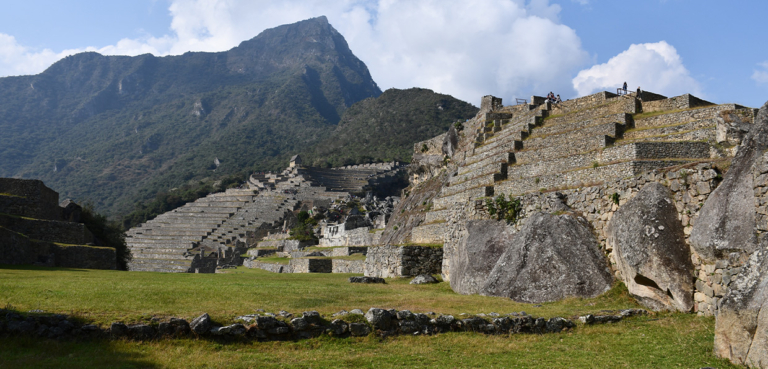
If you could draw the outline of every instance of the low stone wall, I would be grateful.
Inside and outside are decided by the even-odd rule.
[[[471,332],[495,335],[559,333],[577,327],[572,321],[559,317],[547,319],[531,317],[524,312],[502,315],[496,314],[488,320],[480,316],[457,319],[450,315],[423,314],[402,310],[371,308],[364,316],[360,311],[324,317],[316,311],[307,311],[294,315],[286,312],[281,314],[250,314],[237,317],[234,324],[222,326],[213,322],[207,312],[189,322],[185,319],[173,318],[160,322],[129,324],[114,322],[105,328],[90,324],[83,324],[81,320],[59,314],[25,314],[17,311],[0,309],[0,335],[14,337],[38,337],[46,339],[83,339],[148,341],[156,339],[188,339],[192,338],[259,341],[308,339],[327,335],[340,338],[367,336],[373,333],[381,338],[396,335],[429,335],[451,332]],[[589,315],[584,317],[588,324],[600,323],[606,319]],[[624,310],[619,317],[631,316],[632,312]],[[358,318],[348,319],[355,314]],[[355,322],[345,322],[344,318]]]
[[[442,248],[429,247],[423,246],[381,246],[370,248],[365,261],[365,267],[364,272],[365,276],[385,278],[391,278],[413,276],[421,274],[440,274],[442,265],[443,253]]]
[[[332,273],[346,273],[363,274],[365,267],[365,260],[351,260],[335,259],[331,259],[332,263]]]
[[[650,112],[663,111],[678,110],[701,106],[715,105],[711,103],[698,98],[690,94],[686,94],[662,100],[652,101],[642,101],[642,112],[646,113]]]
[[[70,246],[58,245],[48,242],[33,240],[21,234],[0,227],[0,264],[25,265],[38,265],[56,267],[98,269],[116,269],[116,254],[114,248],[87,246]]]
[[[260,257],[274,254],[279,250],[275,249],[264,249],[252,248],[247,251],[247,255],[250,257]]]
[[[317,251],[298,251],[292,252],[288,254],[290,258],[294,259],[303,258],[309,256],[319,256],[316,254],[323,254],[321,255],[327,257],[331,256],[332,252],[330,249],[329,250]],[[313,254],[315,255],[310,255]]]
[[[36,240],[78,245],[84,245],[93,242],[93,236],[84,224],[70,222],[47,220],[29,219],[0,215],[0,227],[4,227],[25,235]]]
[[[347,256],[355,254],[360,254],[367,255],[369,247],[339,247],[331,249],[331,254],[330,256],[334,257],[343,256]]]
[[[57,245],[54,253],[55,257],[55,266],[61,267],[72,268],[99,269],[116,269],[116,256],[115,249],[107,247],[100,247],[73,245],[69,246]]]
[[[322,259],[302,258],[300,259],[291,259],[289,266],[292,273],[331,273],[333,268],[332,267],[332,259]]]
[[[273,263],[267,263],[251,259],[246,259],[243,263],[244,266],[248,268],[256,268],[264,270],[275,273],[290,273],[290,269],[288,265],[279,264]]]

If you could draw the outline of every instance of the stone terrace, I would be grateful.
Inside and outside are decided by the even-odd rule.
[[[294,170],[287,170],[279,174],[254,174],[248,181],[249,189],[230,189],[224,192],[212,194],[174,210],[163,214],[126,232],[126,241],[134,258],[129,264],[129,271],[181,272],[194,272],[200,262],[204,258],[206,250],[226,254],[238,253],[235,247],[246,244],[247,232],[262,228],[271,229],[280,229],[287,212],[293,211],[300,201],[317,200],[334,200],[344,195],[337,192],[329,192],[322,188],[314,187]],[[207,263],[204,271],[210,272],[211,266],[215,267],[215,259],[213,265]]]
[[[311,182],[313,186],[325,188],[330,191],[337,191],[355,193],[360,193],[364,191],[365,187],[381,182],[385,182],[393,178],[398,170],[402,169],[402,164],[395,162],[381,163],[353,165],[335,168],[299,168],[298,173]]]
[[[755,111],[735,104],[714,105],[690,95],[684,95],[668,99],[663,96],[649,93],[643,95],[644,101],[631,96],[620,96],[607,92],[595,94],[557,104],[546,103],[542,97],[532,97],[534,104],[500,107],[500,100],[489,96],[484,98],[494,100],[483,103],[496,108],[466,123],[464,133],[475,137],[475,141],[462,156],[453,158],[460,166],[441,191],[424,223],[413,230],[412,241],[419,243],[442,243],[446,211],[452,204],[502,194],[515,196],[545,190],[582,187],[592,184],[634,176],[646,171],[706,160],[722,154],[712,146],[716,143],[716,119],[722,112],[733,111],[754,118]]]

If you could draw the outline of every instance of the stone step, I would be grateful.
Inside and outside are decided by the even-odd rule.
[[[255,196],[251,195],[238,196],[228,195],[223,195],[219,196],[209,196],[199,199],[195,201],[196,203],[207,202],[217,202],[221,201],[226,202],[233,202],[248,203],[254,200]]]
[[[159,245],[159,244],[172,246],[175,247],[180,247],[188,245],[192,245],[195,241],[173,240],[162,240],[146,238],[136,237],[126,237],[126,243],[136,245]]]
[[[605,103],[588,107],[584,109],[577,110],[563,114],[554,109],[551,115],[544,119],[543,125],[549,125],[570,124],[582,121],[595,119],[611,115],[623,113],[630,114],[635,114],[641,111],[640,103],[635,98],[628,98],[621,97],[606,99]]]
[[[217,208],[240,208],[250,203],[249,201],[205,201],[189,203],[184,206],[186,208],[208,208],[212,207]]]
[[[470,181],[478,177],[483,177],[487,175],[492,175],[498,173],[505,177],[507,171],[508,163],[491,163],[485,166],[481,167],[469,172],[452,177],[449,181],[449,185],[452,186],[460,184],[465,182]]]
[[[224,207],[183,207],[175,210],[174,211],[175,214],[187,213],[191,213],[208,214],[216,214],[231,215],[235,213],[240,208]]]
[[[159,272],[182,273],[189,272],[191,265],[191,260],[182,260],[178,262],[172,262],[172,260],[158,259],[142,259],[135,262],[130,262],[128,265],[128,271],[142,271]]]
[[[473,172],[481,172],[487,167],[493,165],[497,165],[503,163],[508,163],[512,164],[515,163],[515,158],[514,153],[510,152],[504,152],[470,164],[461,166],[458,171],[458,175],[464,175]]]
[[[633,129],[626,132],[623,137],[624,140],[635,140],[650,137],[656,137],[665,135],[674,134],[712,127],[716,127],[718,121],[714,118],[709,119],[698,120],[663,126],[648,126],[638,129]]]
[[[148,250],[143,250],[139,252],[135,252],[132,249],[132,260],[138,261],[141,260],[176,260],[183,256],[183,252],[163,252]]]
[[[493,186],[495,179],[499,179],[500,176],[495,174],[486,174],[484,175],[480,175],[470,180],[457,184],[442,188],[440,192],[440,196],[443,197],[449,196],[466,191],[469,189],[488,186]]]
[[[433,200],[433,207],[440,209],[450,209],[453,204],[462,203],[466,203],[472,200],[484,197],[488,194],[485,187],[479,188],[474,188],[449,196],[439,197]]]
[[[699,129],[655,136],[649,136],[631,140],[623,140],[624,143],[635,142],[668,142],[691,141],[699,141],[716,142],[716,125]]]
[[[500,141],[517,140],[522,140],[528,137],[535,126],[540,123],[542,118],[538,116],[529,117],[516,119],[501,125],[494,125],[494,131],[484,135],[482,145],[486,145],[493,148],[493,144]]]
[[[522,141],[516,141],[512,140],[512,141],[501,142],[494,145],[492,149],[487,149],[483,146],[474,149],[473,155],[467,157],[465,161],[465,165],[470,165],[495,156],[517,151],[523,149],[523,145]]]
[[[520,179],[512,179],[496,183],[494,187],[494,194],[497,195],[501,193],[514,195],[518,195],[543,190],[547,191],[568,188],[585,187],[596,183],[634,176],[645,171],[685,164],[691,162],[690,160],[679,159],[672,160],[629,161],[611,164],[594,168],[584,168],[561,173],[550,174],[537,177],[531,177]]]
[[[575,130],[558,132],[560,133],[544,136],[533,137],[523,141],[523,149],[525,150],[557,146],[566,146],[573,142],[581,139],[599,135],[609,136],[613,138],[620,137],[624,129],[624,125],[614,122],[610,122]]]
[[[614,143],[614,138],[604,135],[598,135],[575,140],[564,146],[546,147],[528,150],[522,150],[515,152],[515,156],[517,164],[522,164],[545,160],[551,160],[557,158],[564,157],[587,152],[606,147]]]
[[[618,114],[613,114],[593,119],[589,119],[566,124],[555,124],[551,121],[546,121],[540,126],[534,129],[529,137],[529,139],[545,136],[560,134],[570,131],[583,129],[587,127],[596,126],[609,123],[619,123],[625,125],[625,127],[631,127],[633,122],[631,114],[621,113]]]
[[[428,224],[431,223],[448,220],[447,219],[450,214],[450,210],[445,209],[443,210],[433,210],[426,213],[425,221],[424,222]]]
[[[605,91],[603,91],[598,93],[564,101],[560,103],[551,105],[551,110],[553,114],[565,114],[587,109],[603,105],[617,99],[618,95]]]
[[[510,180],[541,176],[556,173],[560,173],[582,168],[592,167],[596,164],[603,165],[635,159],[660,159],[683,158],[708,158],[710,154],[710,145],[704,142],[635,142],[637,143],[619,144],[600,150],[594,150],[590,152],[549,160],[509,166],[507,170],[507,176]]]
[[[725,104],[700,108],[696,108],[682,111],[656,115],[644,118],[641,117],[634,120],[634,128],[637,129],[652,127],[660,127],[685,123],[699,120],[716,119],[720,112],[731,110],[740,110],[739,106],[735,104]]]
[[[194,242],[198,241],[202,238],[198,236],[174,236],[156,235],[152,235],[143,234],[139,235],[134,235],[133,240],[143,239],[150,240],[168,240],[185,241],[189,241]]]
[[[153,229],[149,228],[150,229],[144,229],[142,233],[136,233],[136,235],[153,236],[203,236],[211,234],[211,230],[202,229],[186,230],[182,230],[170,228],[157,228]]]

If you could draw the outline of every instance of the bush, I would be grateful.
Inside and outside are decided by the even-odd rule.
[[[505,194],[501,194],[494,199],[490,198],[486,199],[486,206],[488,211],[491,216],[496,216],[498,220],[504,220],[509,224],[517,223],[522,207],[520,199],[515,197],[509,196],[509,200],[505,200]]]
[[[131,257],[130,251],[127,246],[125,240],[125,236],[123,230],[118,222],[108,221],[106,217],[94,211],[92,204],[88,203],[83,206],[82,221],[88,229],[94,236],[96,245],[114,248],[116,253],[117,265],[117,270],[127,270],[127,264]]]

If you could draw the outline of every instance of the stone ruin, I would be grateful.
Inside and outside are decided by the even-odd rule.
[[[100,243],[80,220],[81,207],[68,200],[62,202],[60,207],[58,193],[45,186],[42,181],[8,178],[0,178],[0,264],[25,265],[33,265],[57,267],[97,269],[116,269],[116,253],[114,248],[95,246]]]
[[[159,216],[126,232],[126,242],[133,256],[128,270],[137,271],[211,273],[221,269],[242,265],[244,261],[242,255],[262,241],[263,250],[257,250],[248,255],[251,259],[275,252],[281,252],[288,255],[309,245],[294,245],[282,235],[296,223],[295,213],[301,210],[318,211],[332,208],[333,201],[352,198],[352,194],[359,194],[393,185],[400,178],[403,165],[396,162],[368,164],[326,169],[301,166],[301,158],[297,155],[292,157],[289,167],[280,173],[260,172],[250,176],[244,188],[229,189],[221,193],[214,193]],[[377,234],[368,232],[376,224],[382,229],[387,218],[382,215],[374,225],[378,215],[392,209],[391,199],[388,206],[379,207],[379,212],[370,212],[360,220],[353,216],[343,219],[341,223],[327,222],[316,233],[324,233],[323,242],[335,245],[375,244]],[[284,271],[282,267],[269,265],[264,268]],[[245,265],[263,265],[254,259]],[[361,265],[352,270],[363,270]],[[335,226],[336,232],[330,232]]]
[[[765,206],[768,180],[768,105],[759,111],[734,104],[716,105],[687,94],[671,98],[647,92],[641,96],[600,93],[555,104],[535,95],[529,103],[505,107],[497,97],[485,96],[479,115],[442,135],[414,145],[409,197],[402,200],[381,237],[391,242],[444,243],[443,278],[457,292],[505,296],[524,302],[550,301],[569,296],[591,297],[616,279],[625,283],[637,301],[654,310],[672,310],[717,316],[715,353],[743,365],[768,367],[768,341],[762,333],[768,326],[765,283],[764,233],[768,227]],[[557,244],[593,243],[601,260],[587,276],[559,280],[563,274],[578,272],[586,267],[581,257],[568,257],[573,250],[558,249]],[[566,216],[574,219],[573,225],[556,226],[545,235],[535,232],[563,222]],[[530,250],[539,250],[518,266],[517,256]],[[529,264],[545,254],[548,260],[532,269]],[[578,285],[571,285],[575,278],[584,278]],[[596,291],[585,287],[602,283]]]

